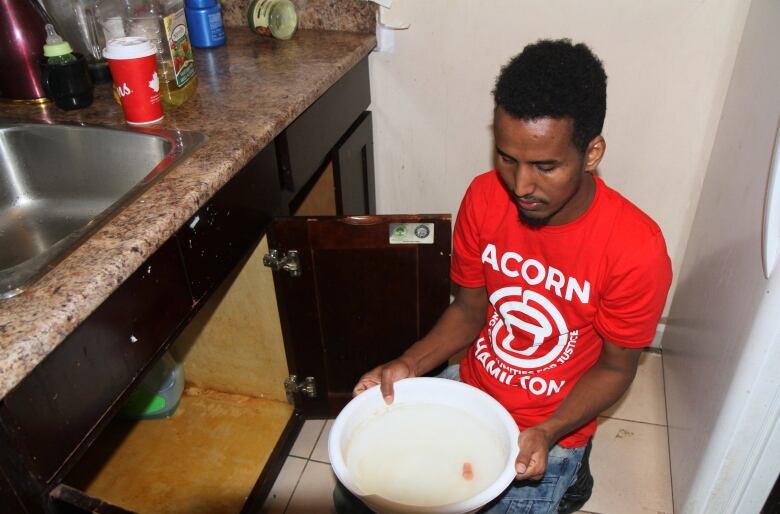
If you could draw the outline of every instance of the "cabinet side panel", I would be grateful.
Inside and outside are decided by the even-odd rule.
[[[263,265],[262,258],[268,251],[267,239],[263,237],[251,256],[227,278],[205,304],[172,346],[172,353],[184,364],[185,380],[201,388],[287,402],[283,384],[288,374],[287,363],[274,292],[272,271]]]

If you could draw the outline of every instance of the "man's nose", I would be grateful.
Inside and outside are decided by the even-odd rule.
[[[516,169],[514,179],[514,194],[519,197],[530,195],[535,191],[535,182],[534,171],[530,166],[519,164]]]

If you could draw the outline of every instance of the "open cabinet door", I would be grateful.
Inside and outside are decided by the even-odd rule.
[[[397,215],[393,216],[319,217],[276,218],[268,235],[270,252],[266,264],[279,268],[274,271],[274,282],[289,368],[296,381],[289,381],[289,389],[306,417],[334,416],[349,401],[353,387],[360,376],[370,369],[399,355],[410,345],[429,331],[449,303],[450,281],[451,228],[449,215]]]

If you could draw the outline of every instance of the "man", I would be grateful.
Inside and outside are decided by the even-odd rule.
[[[515,482],[483,512],[573,513],[589,498],[592,481],[583,457],[596,428],[596,417],[624,394],[634,377],[642,348],[651,343],[671,283],[671,266],[659,226],[595,175],[606,146],[601,134],[606,108],[606,76],[601,63],[584,44],[547,40],[528,46],[502,69],[495,88],[494,135],[497,169],[475,177],[460,206],[454,233],[451,277],[460,289],[431,332],[396,359],[364,374],[354,389],[355,395],[378,384],[387,403],[392,402],[394,381],[425,374],[465,348],[469,348],[458,368],[447,373],[491,394],[513,415],[521,430]]]

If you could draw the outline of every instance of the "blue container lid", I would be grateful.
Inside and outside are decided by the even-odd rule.
[[[206,9],[211,8],[218,5],[217,0],[185,0],[185,6],[190,8],[199,9]]]

